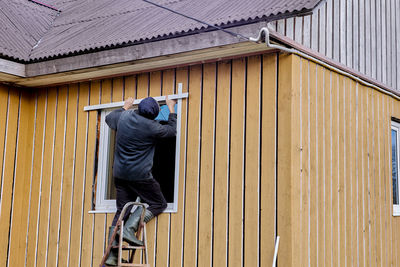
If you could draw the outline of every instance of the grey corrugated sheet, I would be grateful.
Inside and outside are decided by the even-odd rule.
[[[30,28],[25,28],[19,32],[14,29],[12,33],[7,29],[2,28],[0,48],[0,53],[25,61],[43,59],[116,46],[149,40],[166,36],[178,35],[189,32],[203,29],[207,26],[185,18],[138,0],[58,0],[48,2],[62,12],[56,18],[56,12],[49,9],[45,12],[38,12],[26,9],[18,15],[13,14],[21,25],[28,21],[35,21]],[[280,14],[291,13],[300,11],[305,12],[312,10],[321,0],[300,1],[292,0],[253,0],[249,1],[231,0],[152,0],[157,3],[180,12],[215,25],[227,25],[242,21],[247,22]],[[22,37],[13,38],[9,41],[3,41],[13,34],[24,36],[29,36],[29,41]],[[7,21],[8,14],[2,11],[0,21]],[[25,3],[29,1],[13,0],[6,3]],[[50,28],[51,19],[55,20]],[[24,39],[24,43],[20,44],[20,39]],[[40,43],[36,45],[40,36]],[[46,9],[40,6],[40,10]],[[28,17],[24,16],[26,12]]]
[[[57,14],[57,12],[25,0],[0,1],[0,54],[19,59],[28,59],[33,47],[38,43],[40,39],[49,29]]]

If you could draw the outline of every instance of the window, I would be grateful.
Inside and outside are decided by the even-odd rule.
[[[113,179],[112,172],[113,159],[115,146],[115,131],[110,129],[105,122],[105,117],[117,106],[123,106],[122,101],[117,105],[110,104],[93,106],[93,109],[101,109],[100,114],[100,128],[98,140],[98,159],[97,166],[96,190],[94,195],[95,199],[95,212],[116,212],[116,205],[115,201],[116,195]],[[175,109],[177,116],[177,136],[172,138],[164,139],[156,145],[155,151],[153,168],[152,172],[155,179],[160,183],[161,189],[167,201],[168,206],[165,212],[177,212],[179,172],[179,155],[181,116],[181,106],[182,98],[187,97],[187,93],[184,94],[174,95],[178,100]],[[156,100],[159,101],[161,108],[159,116],[156,119],[162,124],[167,122],[169,113],[168,109],[162,102],[163,97],[155,97]],[[89,105],[85,110],[91,110]],[[136,107],[140,101],[141,100],[137,100]],[[106,108],[110,106],[114,106],[114,108]]]
[[[393,215],[396,216],[400,216],[400,208],[399,191],[400,187],[399,182],[399,140],[400,127],[400,123],[394,122],[392,122],[391,132],[392,144],[392,176],[393,198]]]

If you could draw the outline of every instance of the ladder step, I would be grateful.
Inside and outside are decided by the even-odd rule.
[[[129,246],[123,245],[122,248],[124,250],[136,250],[145,249],[145,246]],[[119,248],[119,246],[112,246],[112,248]]]

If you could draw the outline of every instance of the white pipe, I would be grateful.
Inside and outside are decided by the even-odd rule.
[[[262,34],[264,33],[265,37],[264,41],[268,47],[273,48],[289,53],[295,54],[314,62],[343,75],[349,77],[354,80],[362,84],[375,89],[396,99],[400,101],[400,96],[397,95],[387,90],[381,88],[362,79],[356,76],[339,69],[324,62],[318,59],[307,54],[292,48],[288,48],[281,45],[273,44],[270,43],[270,36],[269,29],[266,27],[261,28],[257,37],[256,38],[250,37],[249,40],[253,42],[260,42],[262,38]]]
[[[272,267],[275,267],[276,265],[277,256],[279,247],[280,236],[277,236],[275,247],[275,249],[274,254]]]

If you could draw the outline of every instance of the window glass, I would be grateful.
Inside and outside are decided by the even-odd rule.
[[[397,135],[397,131],[392,129],[392,172],[393,192],[393,204],[397,205],[398,203],[399,205],[399,195],[398,188],[399,190],[398,181],[398,152]]]

